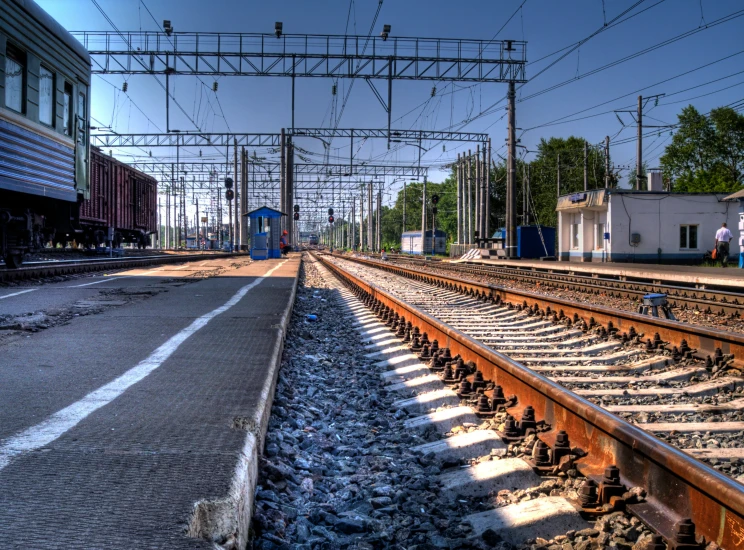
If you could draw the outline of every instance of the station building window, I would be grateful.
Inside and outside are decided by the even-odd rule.
[[[64,82],[63,101],[63,131],[65,135],[70,136],[72,135],[73,106],[72,95],[73,91],[72,86],[69,82]]]
[[[43,66],[40,69],[39,98],[39,121],[44,124],[49,126],[53,126],[54,110],[54,92],[55,88],[54,77],[54,73]]]
[[[6,107],[20,113],[24,113],[24,99],[26,70],[26,58],[25,53],[11,44],[7,44],[6,48],[5,67],[5,103]]]
[[[698,225],[680,225],[680,249],[695,250],[698,248]]]
[[[604,243],[605,223],[595,223],[595,249],[598,250],[604,249]]]
[[[580,225],[581,218],[581,214],[570,214],[570,223],[569,227],[570,235],[569,237],[570,241],[570,249],[579,249],[579,239],[581,228],[581,223]]]

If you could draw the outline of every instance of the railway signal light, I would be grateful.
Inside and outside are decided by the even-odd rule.
[[[283,23],[281,22],[275,22],[275,31],[274,31],[277,38],[280,38],[282,34],[283,28]]]
[[[435,206],[439,201],[439,196],[436,194],[435,193],[432,197],[432,202]]]
[[[296,213],[300,211],[300,209],[299,205],[294,205],[293,210]]]
[[[230,201],[233,200],[234,196],[234,191],[231,189],[227,189],[225,194],[226,200]]]
[[[328,221],[330,223],[334,223],[334,216],[330,215],[329,214]]]
[[[224,184],[226,189],[231,189],[233,186],[233,182],[232,178],[228,177],[226,179],[225,177]]]
[[[296,222],[296,220],[299,220],[300,216],[298,212],[296,212],[293,214],[293,218]]]
[[[391,31],[391,25],[387,24],[384,24],[383,27],[383,31],[382,31],[380,36],[382,37],[383,41],[386,41]]]
[[[333,208],[329,208],[328,210],[328,214],[329,216],[333,216],[334,212]]]
[[[170,36],[173,32],[173,28],[170,20],[164,20],[163,23],[163,28],[166,34],[166,35]]]

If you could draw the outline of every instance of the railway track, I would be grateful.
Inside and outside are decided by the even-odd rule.
[[[475,277],[493,282],[507,282],[516,280],[533,283],[548,288],[567,288],[591,295],[600,295],[609,297],[630,299],[640,304],[643,296],[650,293],[665,293],[671,306],[685,310],[693,310],[711,314],[727,315],[739,318],[744,317],[744,294],[731,289],[713,285],[686,285],[676,282],[665,281],[661,275],[653,281],[640,277],[634,280],[617,277],[587,275],[558,271],[547,268],[539,270],[534,268],[465,263],[455,263],[417,259],[405,256],[389,255],[389,261],[401,265]]]
[[[744,403],[740,373],[744,337],[696,328],[693,335],[689,326],[605,308],[548,302],[544,296],[514,293],[487,284],[424,273],[399,266],[321,256],[323,263],[348,285],[402,340],[382,334],[371,337],[384,346],[380,358],[391,370],[384,375],[405,398],[399,406],[423,415],[410,421],[412,430],[420,423],[471,424],[489,418],[496,434],[522,453],[536,470],[555,473],[562,460],[591,480],[582,487],[577,507],[587,516],[624,507],[668,541],[670,548],[701,548],[699,541],[713,542],[726,549],[744,547],[744,487],[723,473],[739,475],[738,460],[744,457],[744,424],[739,420]],[[630,487],[643,488],[648,496],[637,503],[626,493]],[[697,535],[691,537],[689,520],[697,526]],[[714,445],[709,440],[724,435],[727,439]],[[488,485],[488,474],[475,476]],[[650,434],[660,434],[666,443]]]
[[[234,256],[235,254],[224,254],[216,256],[213,252],[209,254],[176,254],[113,258],[79,259],[37,262],[25,265],[17,269],[0,269],[0,283],[12,282],[58,276],[69,275],[116,269],[126,269],[152,265],[176,263]]]

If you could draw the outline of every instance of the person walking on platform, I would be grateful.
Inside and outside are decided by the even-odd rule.
[[[724,222],[719,230],[717,231],[715,236],[716,242],[715,244],[718,258],[721,262],[723,267],[726,267],[728,262],[730,242],[733,237],[731,231],[727,228],[727,224]]]
[[[280,249],[282,255],[287,255],[287,253],[291,251],[291,247],[288,242],[288,231],[284,230],[280,239]]]

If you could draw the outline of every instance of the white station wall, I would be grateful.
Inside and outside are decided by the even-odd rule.
[[[616,193],[610,195],[608,222],[610,237],[608,248],[611,261],[667,261],[700,259],[705,252],[714,249],[715,234],[723,222],[727,222],[729,227],[735,235],[739,220],[738,203],[721,201],[727,194],[711,195],[678,195],[628,194]],[[680,225],[697,225],[697,247],[692,249],[680,247]],[[640,242],[636,247],[630,244],[632,233],[640,234]],[[732,257],[736,251],[736,238],[732,243]]]

